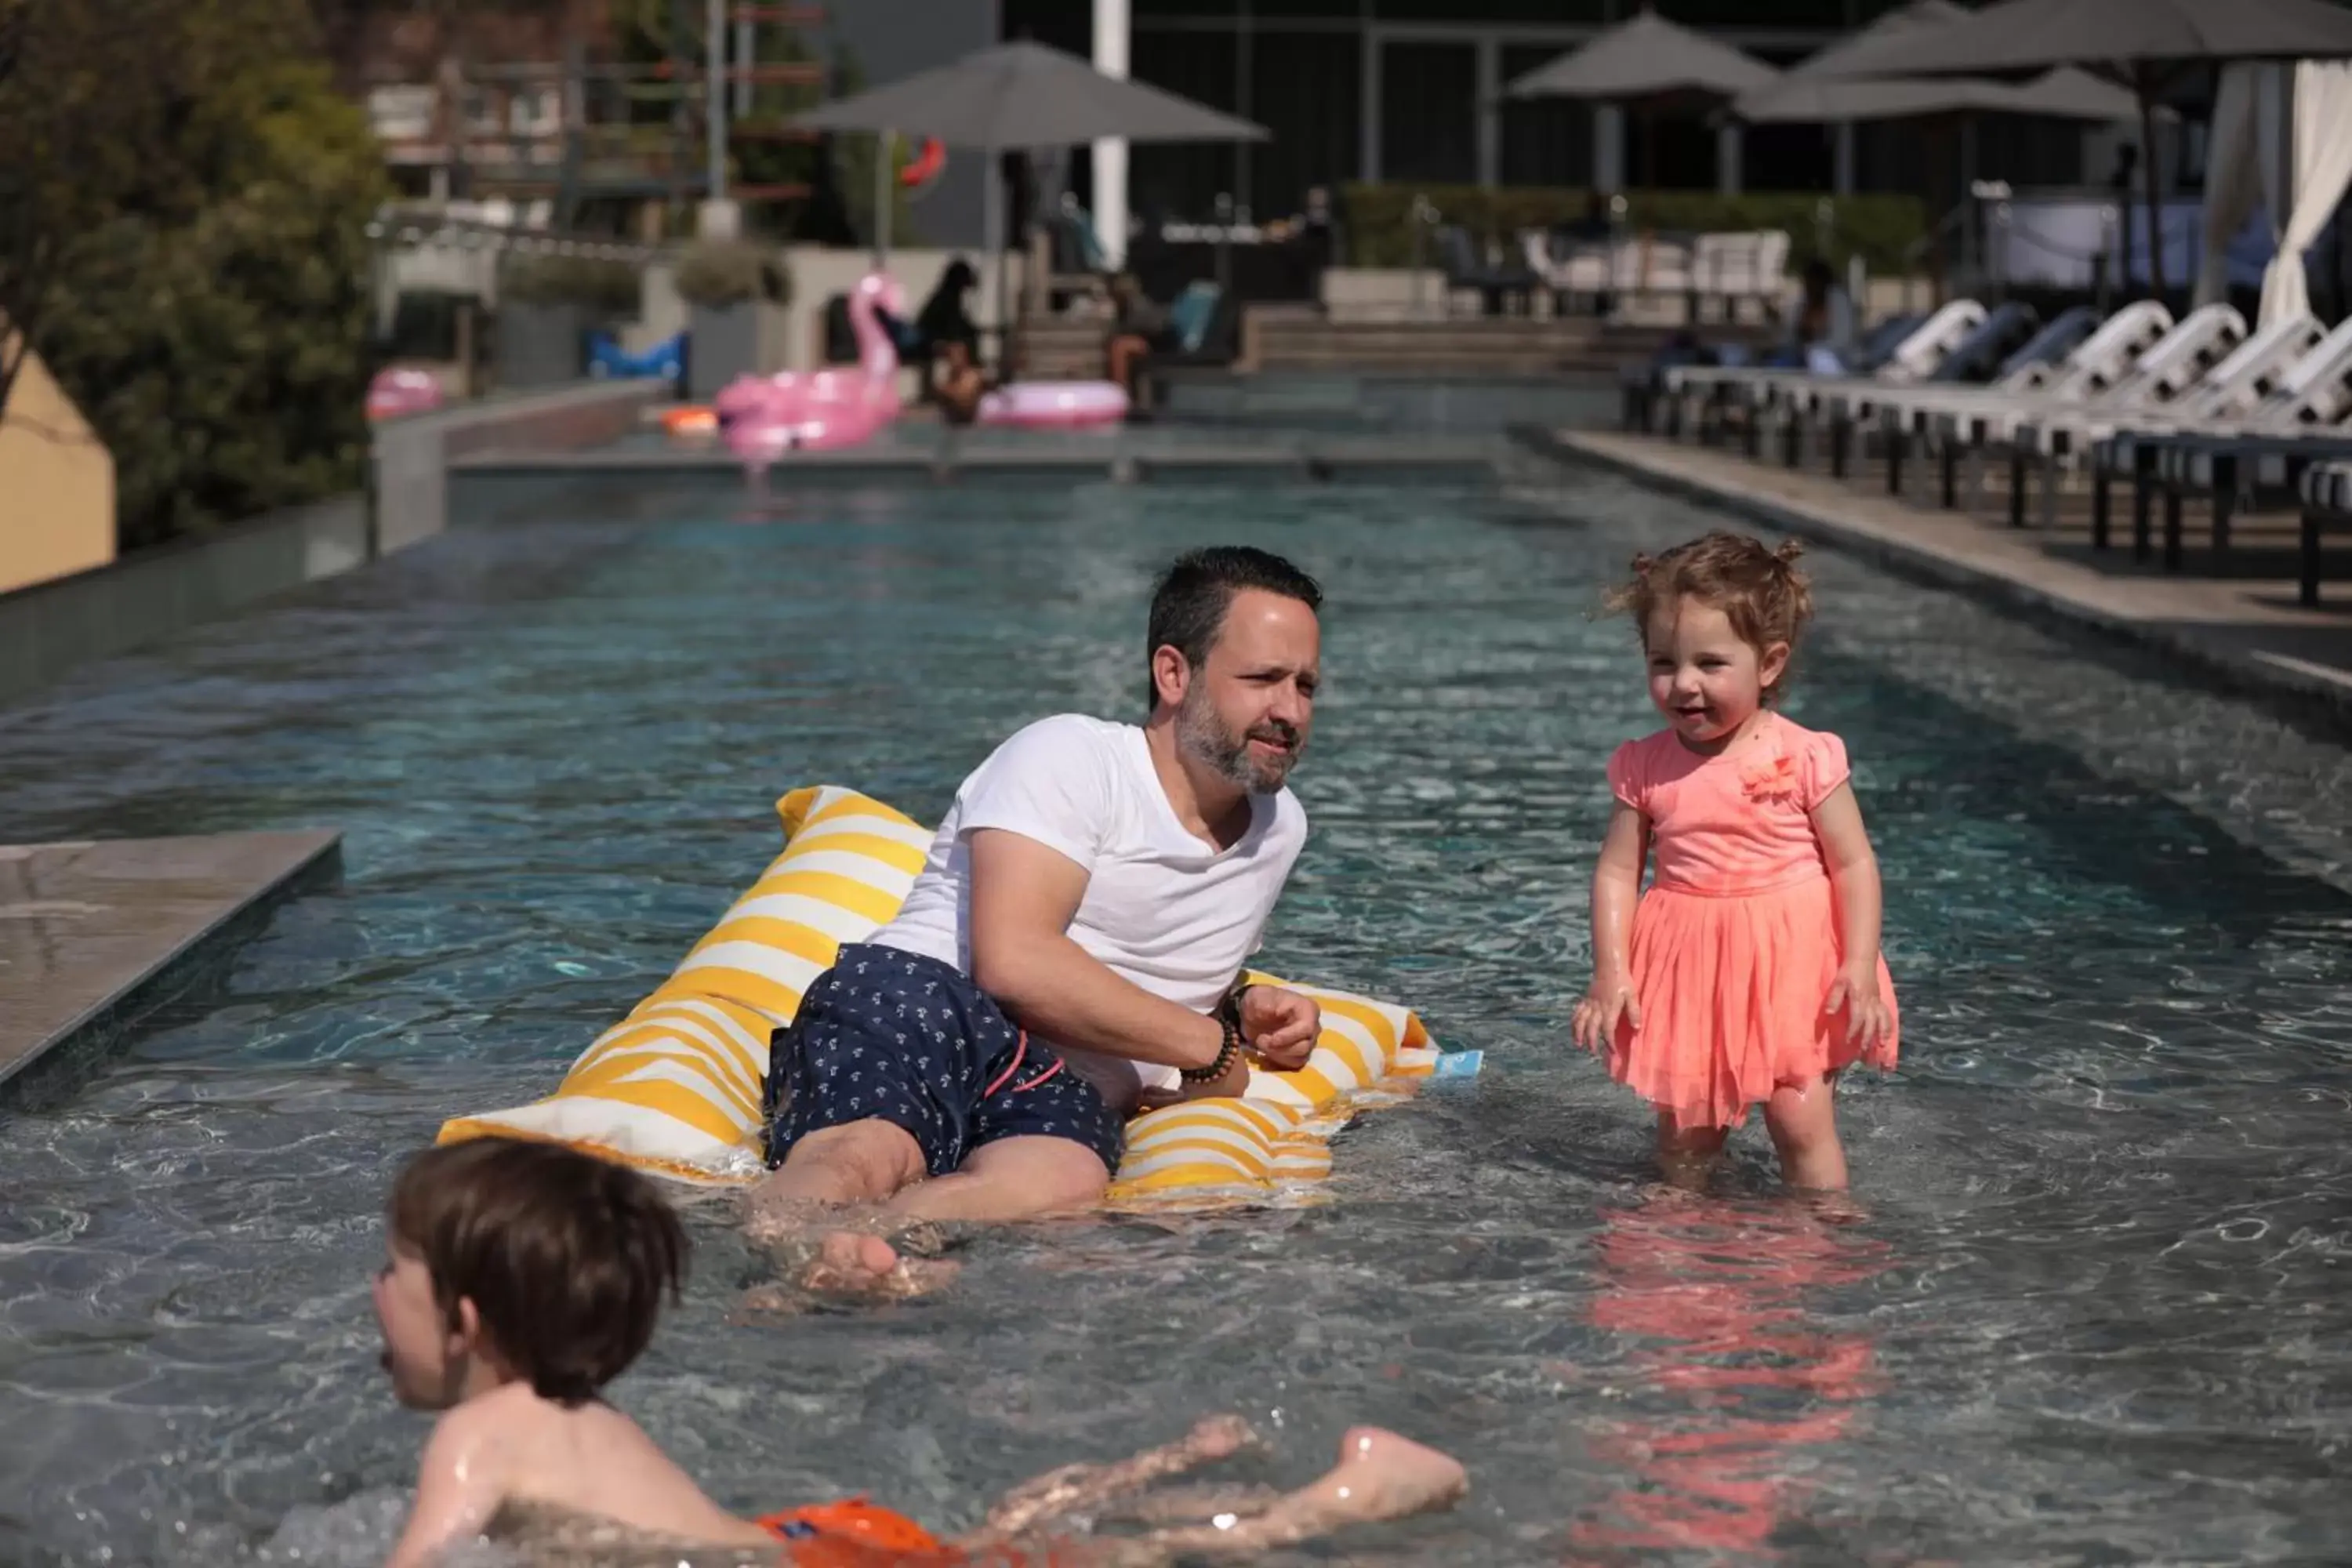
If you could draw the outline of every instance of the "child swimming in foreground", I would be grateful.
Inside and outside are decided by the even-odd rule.
[[[719,1507],[631,1420],[603,1402],[600,1391],[646,1349],[665,1296],[677,1298],[688,1252],[682,1226],[649,1181],[627,1169],[553,1145],[488,1138],[425,1151],[400,1173],[387,1208],[387,1258],[373,1285],[384,1366],[403,1404],[442,1413],[422,1458],[415,1505],[390,1562],[394,1568],[424,1564],[457,1542],[486,1536],[547,1563],[719,1561],[769,1563],[1151,1564],[1182,1554],[1241,1555],[1306,1539],[1349,1523],[1394,1518],[1451,1504],[1467,1486],[1462,1468],[1448,1457],[1378,1428],[1351,1429],[1333,1471],[1294,1494],[1222,1496],[1199,1507],[1204,1523],[1099,1542],[1055,1539],[1050,1527],[1192,1467],[1230,1456],[1255,1439],[1237,1418],[1204,1420],[1183,1440],[1113,1466],[1069,1466],[1015,1489],[971,1536],[942,1544],[912,1522],[865,1503],[828,1504],[746,1521]]]
[[[1660,1158],[1672,1183],[1701,1186],[1732,1129],[1760,1100],[1786,1183],[1798,1189],[1843,1190],[1849,1180],[1832,1102],[1834,1075],[1858,1059],[1888,1069],[1896,1061],[1899,1024],[1892,982],[1880,953],[1882,895],[1876,861],[1851,785],[1845,747],[1836,736],[1802,728],[1776,711],[1811,600],[1793,541],[1775,552],[1753,539],[1719,532],[1633,562],[1633,579],[1612,595],[1612,605],[1632,614],[1646,656],[1650,695],[1668,728],[1620,747],[1607,767],[1615,804],[1591,887],[1592,981],[1572,1020],[1578,1044],[1604,1053],[1612,1074],[1656,1106]],[[1653,852],[1655,876],[1645,893],[1641,879]]]

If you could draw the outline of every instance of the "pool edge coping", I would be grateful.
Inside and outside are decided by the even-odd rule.
[[[343,831],[333,827],[237,831],[174,837],[284,840],[285,853],[267,875],[231,894],[202,919],[177,932],[128,977],[22,1048],[0,1060],[0,1106],[20,1098],[28,1083],[96,1037],[120,1033],[187,989],[195,979],[254,932],[278,906],[307,890],[339,879],[342,872]],[[172,842],[165,838],[96,840],[114,844]],[[53,846],[22,846],[36,850]]]
[[[2164,621],[2133,618],[2020,576],[1957,559],[1927,544],[1871,533],[1782,499],[1721,486],[1708,479],[1576,440],[1577,434],[1522,424],[1507,433],[1520,448],[1566,466],[1598,468],[1685,499],[1740,514],[1784,533],[1831,547],[1906,578],[1968,594],[1999,607],[2087,630],[2155,655],[2234,694],[2284,706],[2298,717],[2325,725],[2337,741],[2352,735],[2352,683],[2296,666],[2304,661],[2219,647]]]

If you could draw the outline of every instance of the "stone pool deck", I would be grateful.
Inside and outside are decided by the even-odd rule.
[[[340,868],[340,832],[306,830],[0,847],[0,1085],[61,1046],[158,1003],[260,910],[299,886]]]
[[[1979,592],[2148,646],[2242,689],[2291,698],[2323,710],[2336,722],[2352,724],[2352,607],[2308,609],[2297,605],[2294,582],[2198,576],[2095,563],[2100,558],[2072,558],[2060,541],[1957,511],[1931,511],[1814,473],[1792,471],[1726,450],[1675,444],[1659,437],[1604,431],[1523,431],[1525,444],[1565,460],[1588,462],[1748,517],[1768,528],[1854,552],[1908,574]]]

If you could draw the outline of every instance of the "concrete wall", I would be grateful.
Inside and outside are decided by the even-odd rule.
[[[1323,269],[1319,284],[1321,304],[1329,320],[1340,322],[1378,322],[1427,320],[1446,314],[1447,294],[1444,273],[1435,269],[1332,268]]]
[[[640,305],[637,320],[621,329],[618,341],[625,353],[639,353],[688,328],[690,310],[676,289],[674,261],[665,258],[648,263],[640,275]]]
[[[425,539],[446,526],[447,464],[466,456],[493,451],[549,452],[602,444],[636,428],[644,407],[668,395],[667,384],[656,382],[600,382],[459,405],[377,426],[373,446],[374,526],[371,528],[367,498],[357,494],[274,512],[208,537],[171,545],[0,595],[0,701],[10,700],[52,680],[76,664],[120,653]],[[0,521],[21,521],[18,490],[0,488]]]
[[[437,534],[446,528],[446,465],[463,457],[491,450],[558,451],[603,445],[638,428],[644,408],[670,396],[670,384],[658,379],[589,383],[560,390],[493,398],[383,423],[377,427],[372,447],[377,551],[386,554]]]
[[[363,497],[352,495],[266,515],[215,536],[137,554],[128,559],[0,595],[0,701],[8,701],[55,679],[72,666],[121,652],[307,583],[351,569],[368,559],[368,526]]]
[[[17,374],[0,427],[0,592],[94,568],[113,561],[116,550],[115,478],[111,454],[37,356],[27,353]]]

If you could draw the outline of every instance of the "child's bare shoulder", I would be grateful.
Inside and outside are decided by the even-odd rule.
[[[509,1475],[545,1436],[546,1414],[558,1408],[539,1398],[527,1384],[512,1384],[453,1405],[439,1416],[423,1454],[421,1467],[425,1473],[457,1468],[478,1479],[484,1472],[493,1476]]]

